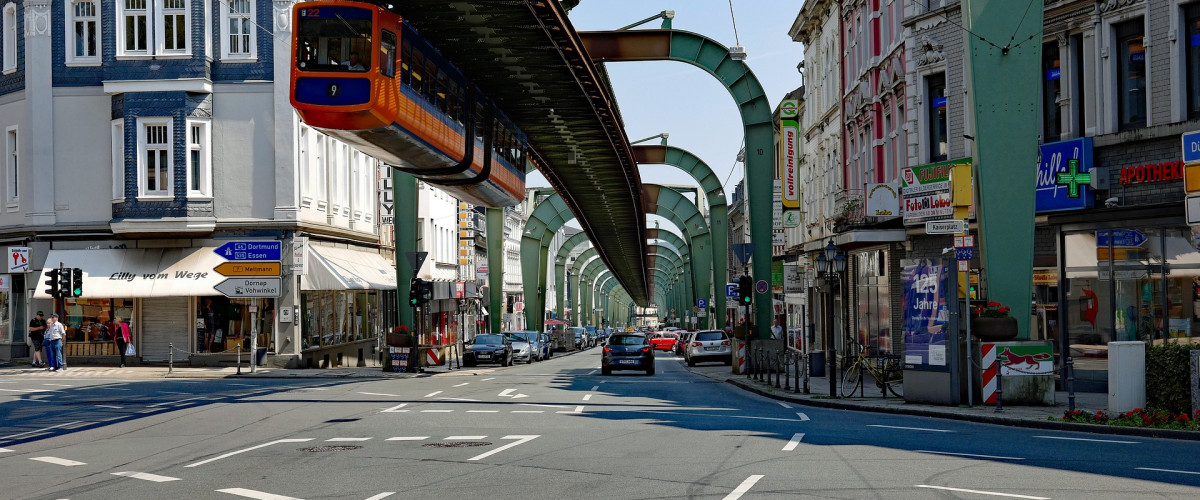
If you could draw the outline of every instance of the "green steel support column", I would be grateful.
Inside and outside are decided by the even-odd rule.
[[[489,297],[489,320],[490,332],[500,332],[502,316],[506,307],[503,294],[505,252],[504,247],[505,236],[504,231],[504,208],[487,208],[485,209],[489,275],[488,274]]]
[[[542,331],[544,323],[545,289],[547,274],[549,245],[555,234],[568,220],[574,218],[561,196],[554,194],[539,202],[527,221],[521,239],[521,256],[522,276],[526,307],[526,329]]]
[[[414,322],[414,312],[409,303],[409,285],[417,270],[413,269],[407,256],[408,252],[417,252],[416,243],[418,204],[417,182],[414,177],[397,169],[392,169],[393,198],[394,202],[394,238],[397,285],[397,306],[399,325],[407,325],[414,334],[419,330]]]
[[[569,307],[564,303],[565,287],[565,269],[566,261],[572,251],[579,245],[589,242],[586,233],[580,232],[566,239],[558,251],[555,260],[555,267],[554,276],[556,288],[556,299],[557,311],[560,317],[565,313],[565,307]]]
[[[1039,121],[1044,0],[1031,0],[1023,16],[1015,16],[1013,3],[1001,0],[968,0],[962,4],[964,22],[976,36],[967,36],[967,76],[970,87],[968,98],[975,128],[973,147],[983,268],[988,299],[1011,307],[1011,315],[1018,320],[1018,339],[1030,339],[1035,193],[1028,187],[1036,181],[1033,166],[1038,160],[1038,127],[1029,125]]]

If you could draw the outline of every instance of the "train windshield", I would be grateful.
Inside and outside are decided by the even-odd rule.
[[[360,8],[332,6],[300,8],[297,30],[298,34],[297,67],[303,71],[333,71],[364,72],[371,68],[371,57],[372,11]]]

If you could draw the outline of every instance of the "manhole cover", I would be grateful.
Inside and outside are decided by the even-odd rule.
[[[335,445],[333,446],[324,446],[301,448],[298,450],[306,452],[317,452],[340,451],[354,450],[361,449],[363,446],[349,445]]]
[[[453,442],[431,443],[422,445],[425,447],[452,448],[464,447],[473,447],[488,446],[493,444],[489,442],[471,441],[455,441]]]

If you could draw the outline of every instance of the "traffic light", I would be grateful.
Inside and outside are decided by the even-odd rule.
[[[410,306],[415,307],[419,304],[419,299],[421,291],[420,283],[423,281],[419,278],[415,278],[410,281],[410,289],[409,298]]]
[[[738,286],[738,299],[740,304],[745,305],[751,304],[754,294],[752,277],[746,276],[739,277]]]
[[[73,268],[71,275],[72,275],[70,292],[69,297],[81,297],[83,293],[83,270],[80,268]]]
[[[427,303],[431,301],[433,297],[433,282],[425,280],[421,280],[420,301],[421,304]]]
[[[47,295],[53,298],[60,298],[59,277],[61,270],[57,268],[53,268],[46,271],[47,280],[43,283],[49,287],[46,291]]]
[[[72,285],[72,280],[73,268],[59,268],[58,283],[59,281],[58,290],[59,296],[56,298],[66,298],[71,297]]]

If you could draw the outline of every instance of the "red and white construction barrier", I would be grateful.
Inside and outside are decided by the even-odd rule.
[[[982,399],[985,404],[996,404],[997,398],[996,394],[998,365],[996,361],[996,345],[989,343],[980,343],[981,351],[981,366],[984,367],[981,378],[982,384]]]
[[[426,366],[440,366],[441,362],[437,348],[426,348]]]

